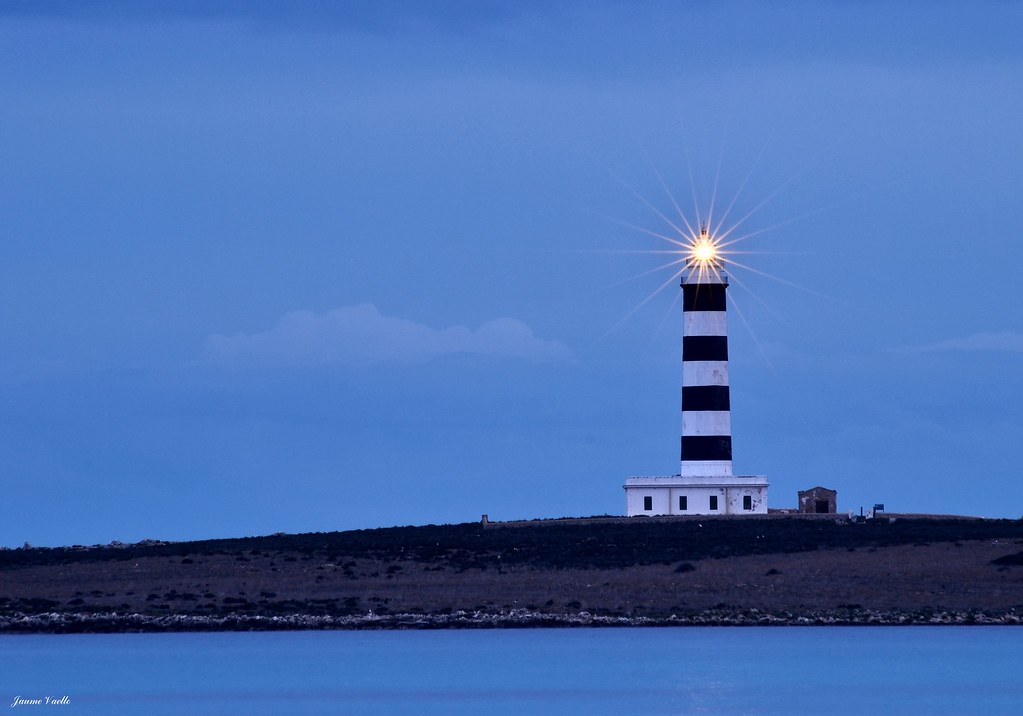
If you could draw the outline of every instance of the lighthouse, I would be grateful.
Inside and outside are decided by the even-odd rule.
[[[698,235],[691,238],[681,277],[683,316],[682,361],[682,416],[680,474],[669,476],[628,477],[625,484],[627,515],[703,515],[766,514],[768,481],[763,475],[734,475],[732,465],[731,405],[728,368],[727,311],[728,277],[715,240],[704,224]]]

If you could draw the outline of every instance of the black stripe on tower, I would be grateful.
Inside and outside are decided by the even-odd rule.
[[[681,440],[681,461],[732,461],[731,436],[683,436]]]
[[[683,311],[726,311],[726,284],[714,284],[688,283],[683,285]]]
[[[682,411],[730,411],[730,395],[728,386],[713,386],[687,386],[682,388]]]
[[[683,336],[682,361],[728,361],[727,336]]]

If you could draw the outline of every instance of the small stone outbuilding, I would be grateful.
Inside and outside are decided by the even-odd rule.
[[[819,486],[798,492],[797,513],[822,514],[837,514],[837,491]]]

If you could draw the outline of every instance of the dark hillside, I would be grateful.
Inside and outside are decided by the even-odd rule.
[[[966,623],[978,622],[1023,623],[1023,521],[897,517],[858,522],[837,518],[784,517],[703,519],[617,518],[407,527],[174,543],[0,550],[0,631],[116,631],[146,629],[347,628],[391,626],[489,626],[592,623]]]
[[[1023,538],[1023,520],[937,519],[884,518],[856,523],[841,519],[778,518],[635,519],[603,518],[553,520],[509,525],[472,523],[397,527],[325,533],[312,533],[184,542],[95,547],[35,548],[0,551],[0,567],[59,564],[101,560],[132,560],[144,557],[179,557],[252,552],[284,552],[328,558],[333,555],[384,561],[405,560],[463,568],[521,565],[550,568],[614,568],[759,554],[790,553],[836,548],[885,547],[908,544]]]

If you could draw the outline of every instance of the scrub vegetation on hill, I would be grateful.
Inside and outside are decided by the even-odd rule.
[[[505,525],[501,523],[414,526],[167,543],[151,541],[127,545],[15,549],[0,551],[0,568],[106,560],[121,561],[143,557],[242,554],[253,550],[325,557],[335,555],[384,561],[413,561],[464,569],[519,565],[561,569],[613,568],[760,554],[792,553],[835,548],[886,547],[908,544],[1023,537],[1023,520],[914,519],[884,518],[857,522],[840,519],[731,519],[679,520],[593,518],[538,521]]]

